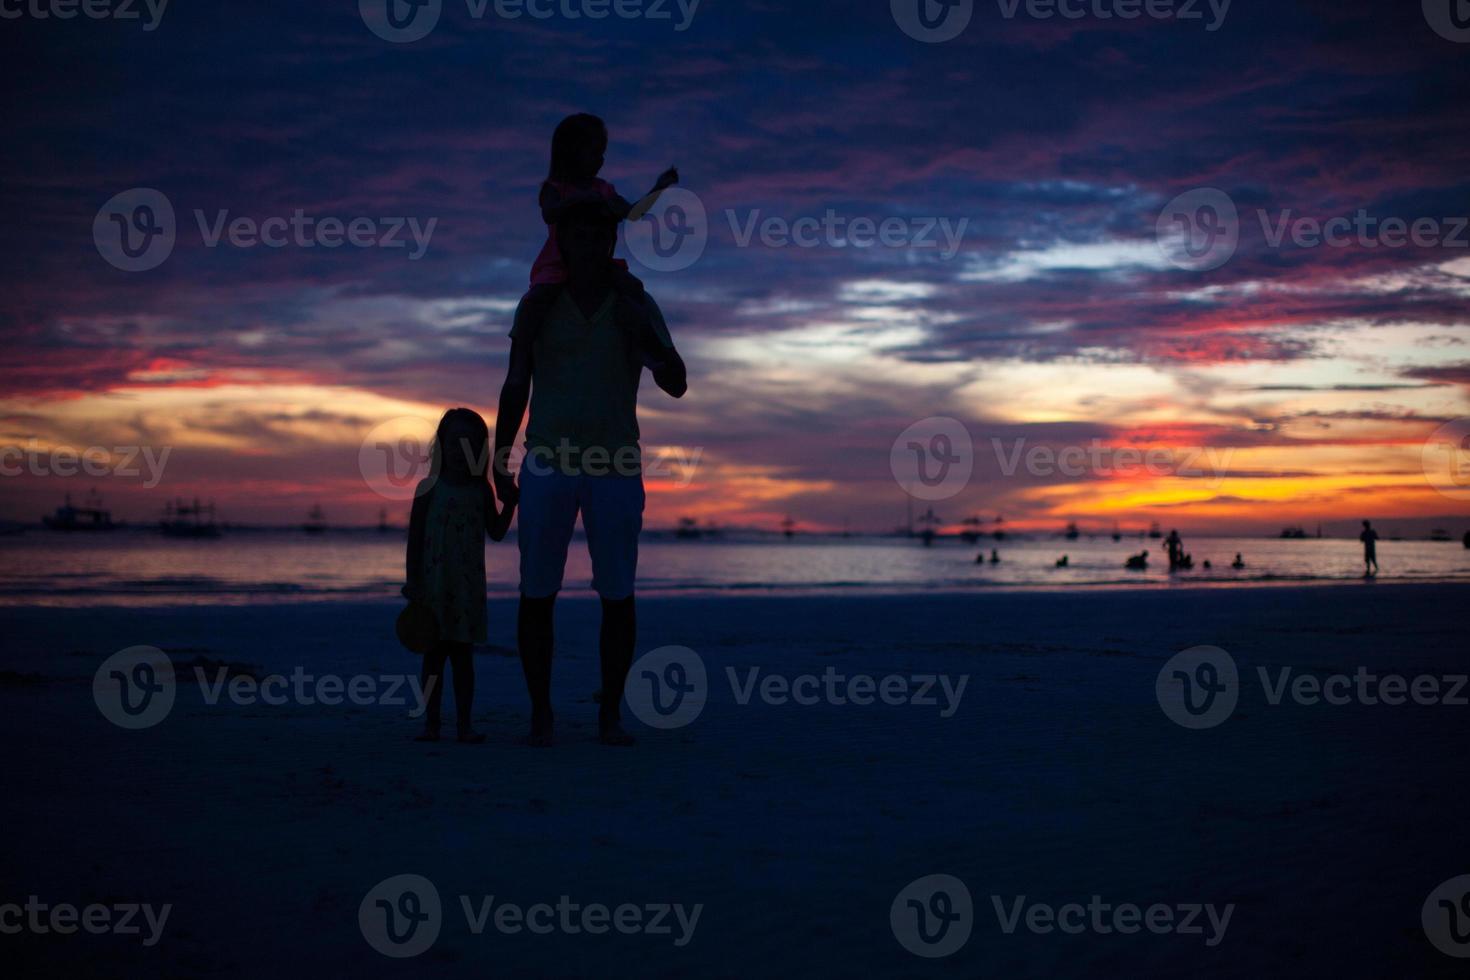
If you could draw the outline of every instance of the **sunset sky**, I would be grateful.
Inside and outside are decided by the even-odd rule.
[[[944,522],[1002,513],[1011,527],[1141,527],[1155,519],[1197,531],[1262,531],[1321,521],[1343,532],[1363,516],[1411,528],[1470,511],[1426,480],[1421,449],[1436,428],[1470,414],[1470,111],[1470,48],[1432,31],[1418,2],[1235,2],[1215,31],[1199,20],[1037,19],[982,1],[959,38],[924,44],[898,28],[888,0],[703,0],[684,31],[672,20],[477,18],[463,0],[446,0],[436,29],[415,43],[388,43],[368,30],[354,0],[170,5],[155,30],[118,20],[4,20],[9,107],[0,192],[10,231],[0,239],[0,444],[45,454],[58,447],[169,447],[163,479],[7,474],[0,482],[0,517],[28,521],[95,486],[120,518],[149,521],[176,494],[214,499],[229,521],[290,522],[319,501],[335,523],[370,522],[387,506],[358,469],[362,441],[379,423],[466,403],[491,419],[507,356],[509,319],[545,233],[535,202],[555,122],[574,110],[604,115],[613,137],[603,176],[634,198],[670,163],[708,211],[708,244],[697,262],[673,272],[631,265],[660,303],[690,368],[690,395],[675,403],[645,379],[640,413],[646,452],[698,453],[692,481],[651,478],[648,524],[667,527],[681,516],[773,528],[787,513],[806,526],[888,530],[904,520],[905,498],[888,464],[898,434],[928,416],[956,418],[974,438],[974,478],[957,496],[933,503]],[[207,245],[194,217],[289,217],[298,208],[311,218],[435,221],[421,259],[410,248]],[[93,219],[114,194],[140,186],[160,191],[177,213],[177,245],[158,268],[130,273],[109,265],[93,242]],[[1239,249],[1214,270],[1178,268],[1155,236],[1166,203],[1196,188],[1218,188],[1239,208]],[[831,241],[808,248],[740,239],[751,222],[827,216],[963,229],[955,248]],[[1086,447],[1208,451],[1206,473],[1005,471],[1014,447]],[[1291,218],[1431,219],[1441,243],[1310,245],[1270,241],[1287,208]]]

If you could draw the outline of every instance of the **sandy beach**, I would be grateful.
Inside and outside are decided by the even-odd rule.
[[[1371,585],[1352,587],[1017,594],[938,597],[662,599],[641,604],[639,653],[674,643],[694,650],[708,670],[708,703],[689,725],[658,731],[630,718],[640,744],[624,751],[594,743],[595,606],[586,600],[562,603],[555,685],[560,741],[551,751],[517,745],[527,717],[509,602],[491,603],[491,646],[479,649],[476,722],[490,738],[483,746],[417,744],[404,705],[239,702],[209,686],[222,663],[255,677],[327,676],[384,678],[417,668],[391,637],[395,603],[84,611],[8,609],[0,717],[12,755],[6,900],[171,907],[157,935],[21,934],[0,939],[27,975],[201,976],[474,974],[655,976],[840,975],[1226,975],[1264,974],[1447,975],[1457,965],[1426,940],[1419,913],[1432,888],[1470,869],[1460,818],[1466,791],[1456,752],[1468,708],[1451,704],[1308,704],[1267,697],[1280,676],[1463,674],[1462,585]],[[129,732],[105,720],[91,694],[92,677],[107,656],[140,643],[163,649],[181,675],[174,706],[158,725]],[[1169,719],[1154,692],[1159,670],[1175,653],[1204,643],[1227,651],[1240,668],[1239,704],[1223,724],[1191,731]],[[968,942],[944,960],[909,953],[890,927],[890,905],[910,882],[937,873],[964,881],[974,906]],[[442,900],[442,924],[431,946],[411,959],[380,956],[359,926],[359,906],[380,881],[405,873],[427,877]],[[1033,931],[1015,911],[1094,901],[1112,906],[1169,904],[1181,926],[1187,905],[1231,912],[1223,930],[1197,910],[1201,932]],[[646,931],[589,935],[575,913],[548,934],[499,927],[479,910],[556,904],[639,908]],[[851,703],[857,677],[905,677],[909,696],[929,677],[935,703]],[[811,705],[778,694],[801,677],[836,678]],[[205,667],[209,685],[191,680],[189,664]]]

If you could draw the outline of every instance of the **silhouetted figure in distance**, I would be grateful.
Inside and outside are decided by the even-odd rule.
[[[1369,577],[1378,574],[1378,561],[1376,555],[1376,542],[1379,534],[1372,527],[1370,521],[1362,520],[1363,531],[1359,534],[1364,550],[1364,562],[1365,568],[1364,577]]]

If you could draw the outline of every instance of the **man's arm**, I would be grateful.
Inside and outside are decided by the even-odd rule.
[[[688,391],[686,367],[673,342],[658,304],[644,292],[638,316],[630,316],[629,321],[635,325],[635,342],[652,374],[657,385],[671,397],[680,398]]]
[[[524,335],[513,337],[506,377],[501,390],[496,418],[494,448],[492,461],[495,492],[502,505],[508,508],[518,499],[518,492],[509,467],[510,457],[523,420],[529,400],[533,370],[530,339]]]
[[[674,398],[681,398],[687,391],[687,373],[685,365],[677,350],[673,346],[660,349],[661,359],[650,366],[655,382],[661,389]]]

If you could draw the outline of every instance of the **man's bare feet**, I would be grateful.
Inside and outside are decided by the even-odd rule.
[[[414,737],[414,740],[418,742],[436,742],[440,740],[440,733],[439,729],[426,727],[422,732]]]
[[[532,747],[543,748],[553,746],[554,717],[549,710],[542,713],[533,709],[529,734],[522,740],[524,744]]]

